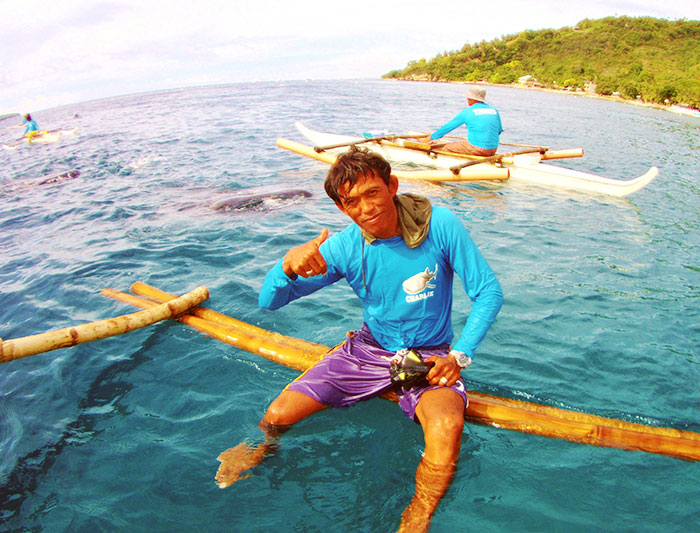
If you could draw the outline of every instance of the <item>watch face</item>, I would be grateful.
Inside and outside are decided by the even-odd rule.
[[[458,365],[463,368],[467,366],[468,364],[468,359],[465,353],[453,353],[453,354]]]

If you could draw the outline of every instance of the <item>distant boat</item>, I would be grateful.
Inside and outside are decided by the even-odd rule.
[[[361,143],[369,149],[382,155],[393,163],[411,163],[427,167],[433,167],[434,170],[413,170],[392,172],[400,179],[414,179],[434,181],[458,181],[476,179],[494,179],[590,193],[598,193],[616,196],[625,196],[640,190],[657,176],[658,168],[652,167],[644,174],[634,179],[626,180],[603,177],[552,165],[542,164],[541,159],[557,158],[557,151],[548,151],[543,154],[529,149],[532,153],[509,156],[499,160],[500,167],[488,162],[492,157],[483,158],[481,164],[468,167],[455,173],[451,170],[454,166],[469,160],[468,156],[412,147],[418,143],[411,143],[410,147],[404,142],[400,143],[387,141],[368,142],[368,139],[321,132],[309,129],[300,122],[294,123],[300,133],[317,147],[327,147],[330,153],[281,138],[276,141],[278,146],[306,156],[332,163],[336,154],[346,151],[352,143]],[[502,177],[489,175],[478,166],[494,172],[509,172]],[[582,155],[582,151],[572,150],[563,150],[563,157],[570,157],[569,152],[573,152],[578,156]],[[477,175],[470,177],[463,171],[470,171]]]
[[[700,110],[682,106],[678,105],[673,105],[669,107],[669,111],[680,114],[688,116],[692,116],[700,118]]]
[[[59,130],[43,130],[38,134],[31,138],[23,137],[14,141],[3,144],[3,147],[7,150],[15,150],[22,146],[36,145],[53,143],[59,140],[62,136],[69,135],[75,135],[77,128],[74,128],[70,130],[57,129]]]

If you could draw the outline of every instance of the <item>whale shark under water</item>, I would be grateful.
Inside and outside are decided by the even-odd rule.
[[[265,211],[282,208],[290,204],[297,203],[313,196],[311,193],[302,189],[296,189],[276,190],[264,192],[256,189],[243,189],[233,196],[220,200],[211,205],[212,209],[219,211]]]
[[[49,176],[20,180],[6,185],[2,188],[1,192],[5,193],[16,192],[38,186],[58,184],[70,180],[77,178],[81,175],[80,171],[76,169],[70,169],[72,170],[62,171]]]

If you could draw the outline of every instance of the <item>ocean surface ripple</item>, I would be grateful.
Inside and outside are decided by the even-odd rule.
[[[323,226],[338,232],[348,223],[322,191],[327,167],[275,147],[278,135],[302,142],[293,121],[329,132],[433,130],[462,109],[463,85],[363,80],[256,83],[181,89],[98,100],[32,113],[43,129],[79,129],[56,143],[2,152],[0,231],[0,337],[11,339],[132,312],[131,308],[99,295],[105,286],[125,291],[138,279],[179,294],[205,284],[212,294],[206,306],[267,329],[330,345],[361,324],[361,308],[343,282],[272,313],[257,308],[257,294],[266,271],[291,247],[317,235]],[[223,491],[214,484],[218,453],[242,440],[259,438],[257,423],[266,406],[297,373],[204,336],[174,321],[113,338],[22,359],[0,365],[0,525],[7,531],[265,531],[392,531],[412,494],[415,470],[422,450],[422,431],[389,403],[377,399],[349,409],[321,412],[286,436],[280,453],[260,466],[251,477]],[[500,279],[507,301],[465,377],[471,389],[637,422],[700,431],[700,120],[662,111],[579,96],[489,86],[487,99],[501,110],[505,131],[501,141],[585,149],[584,158],[552,163],[628,180],[657,165],[661,175],[643,190],[623,200],[519,185],[433,185],[404,182],[400,190],[421,193],[457,212]],[[469,424],[455,481],[434,517],[432,531],[691,531],[700,525],[700,465],[650,454],[592,447]],[[263,204],[254,209],[214,210],[215,202],[236,195],[295,188],[312,195]],[[455,284],[454,326],[459,332],[471,308],[459,282]],[[46,176],[77,169],[78,177],[38,186]]]

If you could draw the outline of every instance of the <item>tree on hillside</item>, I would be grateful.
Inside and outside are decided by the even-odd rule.
[[[567,87],[578,90],[595,87],[598,94],[613,95],[659,103],[679,103],[700,108],[700,22],[684,20],[672,21],[647,17],[607,17],[600,19],[584,19],[573,28],[530,30],[488,41],[464,45],[459,51],[441,54],[430,60],[411,61],[404,69],[389,72],[383,77],[399,79],[416,79],[436,81],[474,81],[485,80],[492,83],[511,84],[528,75],[539,84],[548,87]]]

